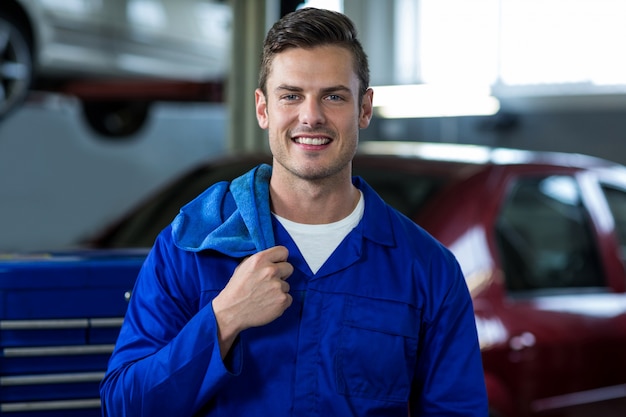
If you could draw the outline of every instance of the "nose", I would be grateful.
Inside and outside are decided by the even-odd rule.
[[[322,103],[318,99],[312,98],[308,98],[301,104],[300,115],[300,123],[306,125],[313,127],[321,125],[325,122],[325,117]]]

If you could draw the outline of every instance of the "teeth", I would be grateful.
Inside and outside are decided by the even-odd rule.
[[[295,138],[296,143],[310,145],[322,145],[326,144],[330,142],[330,140],[325,138],[300,137]]]

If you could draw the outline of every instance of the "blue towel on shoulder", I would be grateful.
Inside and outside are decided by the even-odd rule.
[[[196,252],[209,249],[218,251],[232,257],[244,257],[274,246],[274,241],[269,196],[269,181],[272,170],[271,165],[261,164],[231,182],[220,182],[210,187],[189,203],[184,206],[172,223],[172,235],[175,245],[182,249]]]

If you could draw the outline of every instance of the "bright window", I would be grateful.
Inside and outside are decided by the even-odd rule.
[[[421,82],[431,83],[450,82],[466,82],[494,84],[499,81],[506,85],[570,84],[600,86],[626,84],[626,59],[623,50],[626,33],[626,0],[419,0],[420,8],[419,16],[420,28],[419,67],[415,70]]]

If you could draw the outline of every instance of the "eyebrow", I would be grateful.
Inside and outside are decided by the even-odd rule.
[[[346,92],[350,93],[352,92],[350,88],[344,85],[336,85],[334,86],[326,87],[321,90],[322,94],[326,94],[338,92]],[[275,90],[277,92],[281,91],[298,92],[302,92],[303,88],[295,86],[287,85],[283,84],[278,86]]]

